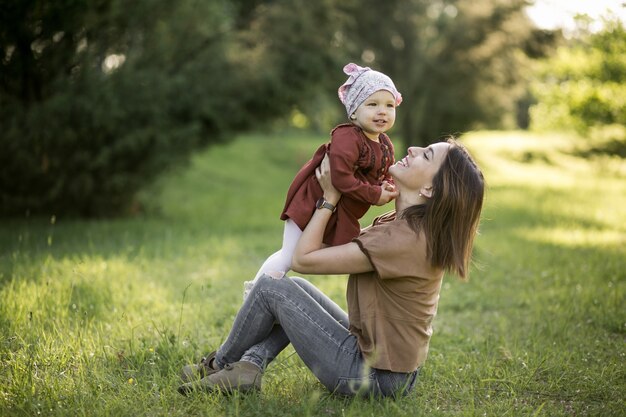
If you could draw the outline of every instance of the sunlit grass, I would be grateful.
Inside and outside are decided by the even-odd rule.
[[[136,218],[98,221],[69,220],[59,216],[5,220],[0,225],[0,415],[251,415],[284,416],[525,415],[624,415],[626,309],[626,169],[622,158],[603,154],[584,159],[579,151],[589,146],[588,140],[566,134],[535,135],[523,132],[476,132],[462,137],[483,168],[489,186],[469,284],[445,277],[430,355],[414,395],[398,401],[347,400],[330,396],[290,348],[265,373],[263,393],[247,396],[198,395],[185,398],[176,393],[179,368],[220,345],[241,302],[242,283],[254,274],[262,261],[280,245],[283,224],[278,218],[287,188],[295,172],[326,137],[247,135],[226,146],[214,147],[193,157],[189,167],[170,172],[140,196],[146,213]],[[308,277],[345,308],[345,276]],[[371,209],[363,222],[368,222],[388,207]]]
[[[560,245],[567,247],[571,247],[592,246],[597,247],[605,246],[623,247],[626,243],[626,236],[624,232],[607,230],[599,232],[591,230],[568,229],[562,228],[538,228],[530,230],[522,229],[518,231],[520,237],[539,242]]]
[[[618,163],[623,167],[626,163],[617,157],[600,157],[592,159],[583,159],[576,156],[575,149],[585,146],[584,139],[559,134],[531,135],[519,132],[491,132],[467,135],[466,140],[473,148],[474,152],[487,172],[490,191],[488,209],[523,208],[541,215],[536,221],[549,222],[555,226],[552,233],[545,227],[539,230],[529,230],[526,225],[526,236],[534,235],[544,241],[549,240],[552,234],[558,243],[568,244],[562,240],[568,236],[572,238],[568,243],[584,240],[598,244],[605,243],[622,244],[626,235],[626,178],[616,169],[609,175],[609,167]],[[488,152],[482,152],[484,146]]]

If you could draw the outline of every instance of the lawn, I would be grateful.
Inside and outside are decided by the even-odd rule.
[[[283,223],[278,219],[287,186],[298,168],[326,137],[298,135],[249,135],[195,155],[189,167],[168,172],[140,196],[143,214],[123,219],[75,220],[53,215],[0,221],[0,416],[72,415],[255,416],[565,416],[576,415],[613,416],[626,415],[626,165],[623,159],[587,151],[589,143],[568,134],[536,134],[517,132],[475,132],[462,137],[485,172],[488,188],[470,281],[465,284],[452,276],[445,278],[429,356],[414,394],[400,400],[347,400],[329,395],[289,347],[265,373],[263,392],[246,396],[203,394],[181,397],[176,391],[180,367],[217,347],[227,334],[241,300],[243,281],[250,279],[265,258],[279,247]],[[312,281],[345,307],[346,276],[310,276]],[[386,210],[390,207],[371,209],[363,223]]]

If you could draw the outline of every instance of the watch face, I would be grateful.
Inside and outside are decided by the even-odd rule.
[[[322,197],[316,203],[316,207],[317,209],[326,208],[333,212],[335,211],[335,206],[328,202]]]

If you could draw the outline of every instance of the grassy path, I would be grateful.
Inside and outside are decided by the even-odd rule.
[[[289,348],[266,372],[263,393],[246,397],[206,395],[183,398],[175,392],[179,367],[215,347],[224,339],[241,300],[242,284],[279,245],[283,226],[278,219],[285,191],[294,173],[324,138],[247,136],[197,155],[188,169],[170,173],[140,197],[149,214],[129,219],[86,221],[50,217],[0,221],[0,415],[133,415],[402,416],[406,415],[515,416],[624,415],[626,384],[626,171],[623,160],[601,157],[586,161],[575,152],[585,144],[568,136],[518,133],[479,132],[463,138],[484,169],[489,186],[476,255],[477,264],[468,283],[445,279],[429,357],[414,396],[397,401],[344,400],[330,396]],[[344,307],[345,277],[341,276],[309,277]],[[385,210],[377,207],[369,212],[364,222]]]

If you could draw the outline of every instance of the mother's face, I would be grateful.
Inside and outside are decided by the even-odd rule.
[[[390,167],[389,171],[397,184],[402,184],[403,188],[416,191],[420,190],[424,187],[428,187],[432,185],[432,179],[438,171],[442,164],[451,146],[448,142],[440,142],[429,145],[427,148],[415,147],[409,147],[407,156],[400,160]]]

